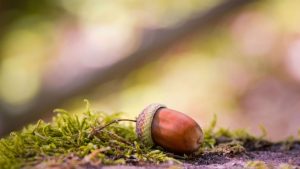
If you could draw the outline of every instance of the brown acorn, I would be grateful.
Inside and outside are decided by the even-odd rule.
[[[162,147],[171,152],[178,153],[191,153],[197,151],[203,141],[203,134],[202,130],[198,124],[194,120],[188,116],[175,110],[169,109],[165,106],[160,104],[151,104],[144,109],[139,115],[137,119],[136,130],[139,139],[145,144],[149,146],[158,145]]]

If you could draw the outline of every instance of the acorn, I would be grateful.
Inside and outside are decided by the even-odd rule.
[[[202,143],[204,138],[202,130],[200,126],[193,119],[186,115],[182,113],[175,110],[170,109],[165,106],[161,104],[151,104],[144,109],[139,115],[136,121],[136,132],[139,139],[147,146],[151,146],[158,145],[171,152],[183,154],[184,153],[188,154],[197,151]]]

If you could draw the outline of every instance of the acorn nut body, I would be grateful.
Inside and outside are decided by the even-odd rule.
[[[139,115],[137,119],[136,131],[139,139],[145,144],[149,146],[158,145],[162,147],[171,152],[178,153],[191,153],[197,151],[203,141],[203,134],[202,130],[198,124],[194,120],[188,116],[184,114],[174,110],[166,108],[166,106],[159,104],[151,104],[142,111]]]

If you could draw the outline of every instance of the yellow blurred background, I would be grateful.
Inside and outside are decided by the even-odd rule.
[[[9,131],[11,126],[24,118],[38,117],[48,119],[54,114],[48,110],[45,116],[39,116],[40,106],[50,105],[50,110],[58,107],[77,112],[84,108],[82,99],[89,99],[94,110],[109,112],[124,112],[124,116],[134,118],[147,105],[153,103],[162,103],[173,109],[178,110],[191,116],[204,128],[208,126],[215,113],[218,118],[218,126],[231,129],[244,128],[256,135],[261,134],[260,125],[264,126],[268,132],[267,138],[275,141],[284,139],[291,135],[299,137],[300,107],[300,12],[300,1],[286,0],[258,1],[232,13],[209,28],[187,36],[161,53],[152,53],[156,58],[140,66],[138,62],[131,72],[98,85],[95,71],[109,68],[120,61],[125,60],[145,42],[151,41],[153,30],[169,30],[195,15],[201,14],[224,2],[220,0],[185,0],[162,0],[158,1],[118,0],[114,1],[96,0],[13,0],[2,0],[0,6],[0,134]],[[93,74],[94,84],[83,89],[85,82],[90,81],[90,74]],[[81,90],[80,94],[64,96],[65,94],[78,88]],[[32,112],[26,116],[19,116],[28,111]],[[121,71],[116,68],[113,73],[117,74]],[[59,104],[56,104],[55,99],[59,99]]]

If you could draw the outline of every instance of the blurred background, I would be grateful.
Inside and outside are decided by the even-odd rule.
[[[276,141],[285,139],[289,136],[299,136],[300,120],[300,1],[286,0],[259,1],[249,0],[185,0],[162,0],[158,1],[120,0],[112,1],[95,0],[1,0],[0,5],[0,137],[40,118],[50,120],[53,115],[52,110],[56,108],[62,108],[79,113],[84,107],[83,99],[89,99],[93,109],[110,113],[122,111],[127,118],[135,118],[144,107],[152,103],[162,103],[173,109],[183,112],[194,118],[203,128],[207,127],[215,114],[218,118],[218,126],[230,129],[244,128],[254,135],[261,135],[261,125],[269,132],[267,138]]]

